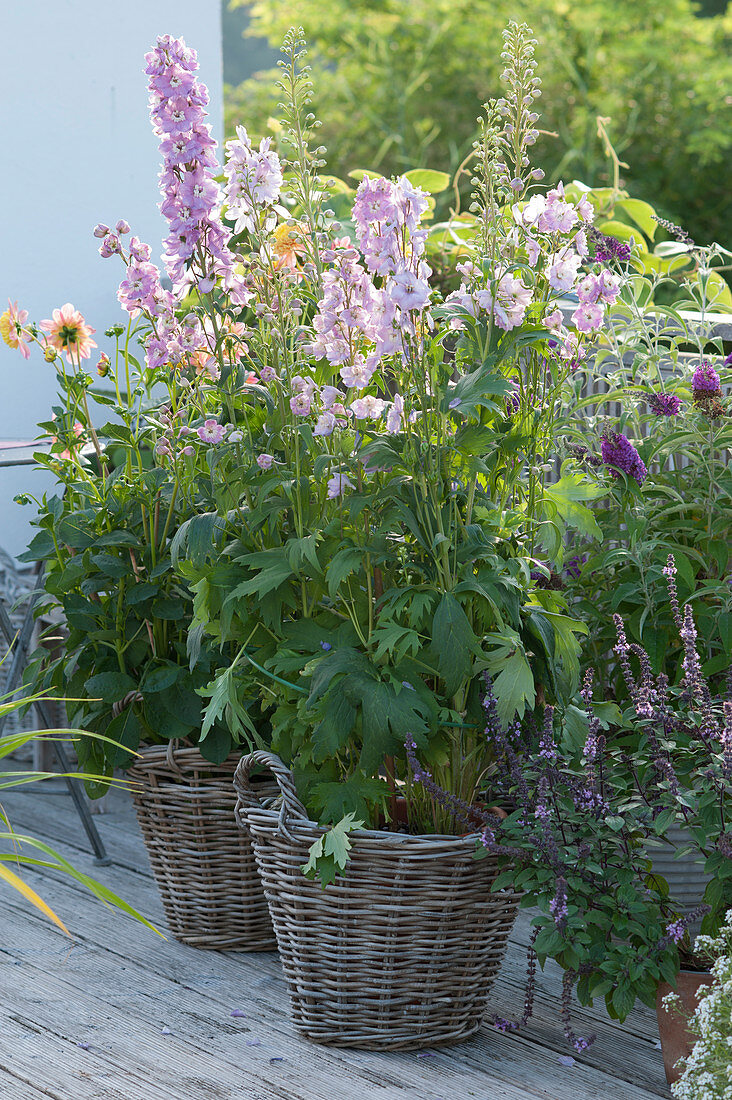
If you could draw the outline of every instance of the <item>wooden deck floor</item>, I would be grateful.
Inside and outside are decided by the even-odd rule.
[[[15,892],[0,886],[0,1100],[363,1100],[644,1100],[667,1096],[654,1014],[645,1009],[635,1012],[622,1027],[608,1021],[601,1010],[575,1012],[576,1030],[599,1036],[589,1051],[570,1062],[558,1016],[559,971],[553,967],[540,974],[535,1017],[522,1035],[503,1035],[487,1026],[479,1036],[458,1047],[431,1052],[379,1054],[318,1047],[298,1037],[289,1019],[287,996],[275,953],[254,955],[197,951],[172,940],[162,941],[128,919],[107,911],[72,882],[28,871],[34,884],[74,932],[73,943],[32,911]],[[68,797],[54,779],[50,785],[8,792],[2,800],[16,830],[41,836],[140,909],[164,929],[164,918],[131,807],[125,796],[116,795],[108,812],[96,818],[115,865],[96,869]],[[525,914],[516,930],[491,1002],[493,1011],[515,1015],[522,1004],[527,922]]]

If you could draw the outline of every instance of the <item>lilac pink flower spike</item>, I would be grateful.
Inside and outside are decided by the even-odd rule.
[[[166,35],[158,38],[156,46],[146,57],[149,80],[151,121],[159,140],[164,164],[160,175],[161,211],[169,223],[169,234],[165,242],[165,264],[176,293],[182,292],[189,283],[197,281],[207,293],[218,278],[236,304],[246,304],[252,296],[242,277],[234,273],[235,258],[227,246],[228,235],[221,221],[220,210],[221,194],[216,178],[219,168],[215,152],[216,144],[206,119],[206,107],[209,101],[208,90],[196,77],[198,65],[196,52],[186,46],[183,40]]]

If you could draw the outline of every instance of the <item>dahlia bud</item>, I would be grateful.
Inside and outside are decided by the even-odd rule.
[[[97,366],[97,374],[103,378],[107,376],[111,367],[111,362],[106,353],[101,353]]]
[[[44,357],[45,361],[49,363],[53,363],[57,359],[58,355],[56,348],[51,345],[47,345],[44,350]]]

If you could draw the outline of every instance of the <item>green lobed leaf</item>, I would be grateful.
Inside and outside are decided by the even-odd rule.
[[[472,652],[476,644],[474,633],[466,614],[458,600],[450,593],[445,593],[438,604],[432,623],[432,649],[438,669],[444,681],[446,694],[452,696],[464,681],[469,678],[472,667]]]

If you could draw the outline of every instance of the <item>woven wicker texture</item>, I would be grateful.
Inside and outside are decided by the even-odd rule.
[[[248,834],[238,827],[234,814],[236,798],[231,781],[239,758],[232,756],[219,766],[206,761],[195,748],[175,747],[171,744],[146,748],[128,771],[128,779],[135,785],[133,793],[138,819],[171,931],[175,938],[196,948],[254,951],[274,950],[276,945]],[[267,801],[279,793],[272,781],[253,781],[260,797]]]
[[[301,873],[311,844],[324,830],[308,820],[288,771],[276,756],[257,751],[241,761],[233,781],[239,796],[237,818],[250,834],[269,907],[291,999],[293,1018],[300,1032],[318,1043],[373,1049],[405,1049],[459,1042],[479,1030],[491,984],[500,968],[519,897],[511,891],[490,893],[498,869],[493,857],[475,860],[476,837],[418,836],[365,830],[350,834],[352,848],[346,873],[325,889]],[[264,764],[274,772],[283,795],[280,809],[264,808],[248,780],[253,766]]]

